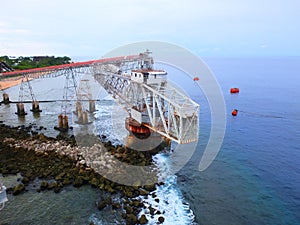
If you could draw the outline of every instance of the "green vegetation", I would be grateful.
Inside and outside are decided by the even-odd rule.
[[[30,69],[35,68],[58,65],[70,63],[71,58],[70,58],[66,56],[61,57],[47,56],[43,56],[23,57],[21,56],[17,58],[14,58],[6,56],[0,56],[0,61],[4,61],[6,63],[12,68],[16,70]]]

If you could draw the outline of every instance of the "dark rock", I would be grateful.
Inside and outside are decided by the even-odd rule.
[[[155,198],[155,200],[158,204],[160,200],[157,198]]]
[[[105,186],[103,183],[99,185],[99,189],[103,190]]]
[[[127,214],[132,214],[134,210],[133,209],[133,208],[127,205],[124,207],[124,208]]]
[[[126,219],[126,224],[129,225],[134,225],[138,222],[137,217],[136,215],[132,214],[127,214]]]
[[[155,184],[151,184],[153,185],[146,185],[145,184],[144,189],[150,192],[155,190],[156,189]]]
[[[59,193],[61,191],[61,187],[58,186],[54,188],[54,192],[57,193]]]
[[[55,177],[55,180],[58,181],[63,180],[64,176],[66,175],[65,172],[63,172],[61,173]]]
[[[48,182],[46,181],[42,181],[40,185],[40,189],[43,190],[47,189],[48,187]]]
[[[155,213],[155,209],[150,206],[148,209],[149,209],[151,215],[154,215]]]
[[[18,184],[18,185],[14,187],[13,191],[13,195],[17,195],[21,193],[25,190],[25,185],[22,183]]]
[[[97,208],[100,210],[104,209],[108,204],[106,203],[108,202],[102,199],[100,200],[99,200],[97,204]]]
[[[112,204],[112,208],[115,209],[120,209],[121,208],[121,204],[114,202]]]
[[[106,185],[105,186],[105,190],[111,193],[115,193],[116,191],[111,187],[112,186],[108,184]]]
[[[97,203],[97,207],[100,211],[101,210],[107,206],[111,204],[112,204],[112,200],[110,195],[104,195],[106,196],[102,196],[101,198]]]
[[[159,182],[159,185],[162,186],[166,183],[163,182]]]
[[[72,183],[72,181],[70,179],[66,178],[65,178],[62,183],[64,185],[68,185]],[[78,185],[78,187],[79,187],[79,186]]]
[[[158,215],[162,214],[159,210],[154,214]]]
[[[133,200],[132,205],[136,207],[142,206],[142,203],[137,200]]]
[[[55,181],[51,181],[48,185],[48,190],[49,190],[53,189],[57,187],[57,182]]]
[[[85,166],[76,167],[76,160],[72,160],[66,155],[61,155],[57,153],[49,151],[45,154],[44,152],[35,152],[31,150],[20,148],[17,149],[10,147],[6,144],[0,142],[0,173],[4,174],[21,173],[23,178],[19,181],[23,183],[19,192],[15,186],[16,193],[25,191],[25,185],[39,177],[42,179],[37,186],[37,191],[46,190],[52,190],[56,193],[60,192],[65,185],[73,184],[76,188],[87,183],[94,187],[102,189],[101,193],[105,193],[109,196],[104,196],[101,200],[97,201],[97,206],[99,210],[103,209],[110,204],[113,209],[120,209],[124,204],[124,218],[127,224],[134,224],[138,223],[143,224],[147,224],[147,219],[145,216],[137,217],[143,207],[147,207],[138,200],[134,200],[131,198],[141,195],[147,197],[150,193],[156,189],[155,184],[142,187],[140,181],[136,182],[135,187],[130,187],[112,182],[106,179],[92,170],[87,170]],[[56,142],[56,139],[47,137],[42,133],[36,136],[30,136],[30,132],[25,126],[17,128],[0,127],[0,139],[7,137],[14,138],[17,142],[26,139],[35,143],[39,144],[44,142],[52,144]],[[140,163],[144,164],[151,162],[151,154],[142,153],[125,148],[122,146],[113,146],[111,142],[103,143],[111,153],[120,155],[120,158],[126,162],[138,165]],[[75,146],[76,142],[75,137],[72,138],[62,135],[57,138],[69,143],[71,146]],[[111,197],[111,193],[120,193],[122,202],[112,202]],[[33,128],[37,130],[43,130],[44,128],[37,126],[30,125],[29,129]],[[150,210],[154,213],[155,209]],[[99,137],[96,138],[98,143]],[[14,189],[10,191],[13,193]]]
[[[92,178],[92,181],[91,179],[90,183],[92,187],[96,187],[100,184],[99,183],[98,179],[94,178]]]
[[[139,189],[139,195],[147,196],[149,193],[149,191],[143,189]]]
[[[148,222],[148,220],[144,214],[140,217],[139,222],[141,224],[147,224]]]
[[[30,178],[24,177],[23,177],[21,182],[24,184],[28,184],[30,180],[28,179]]]
[[[78,177],[76,177],[73,182],[73,186],[75,187],[79,187],[83,185],[83,181],[84,182],[82,178]]]
[[[119,146],[116,150],[118,153],[123,154],[125,152],[125,148],[121,146]]]
[[[165,218],[161,216],[159,217],[158,218],[159,223],[163,223],[165,220]]]
[[[131,191],[127,189],[123,191],[125,192],[124,193],[128,198],[132,198],[133,196],[133,195],[132,191]]]

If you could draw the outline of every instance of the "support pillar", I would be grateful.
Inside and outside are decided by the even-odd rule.
[[[69,127],[68,122],[68,117],[67,115],[59,114],[58,117],[58,127],[55,126],[54,129],[58,130],[62,132],[68,131]]]
[[[79,110],[78,112],[77,119],[76,123],[78,124],[85,125],[89,123],[88,118],[88,113],[87,111]]]
[[[77,113],[77,119],[78,123],[82,123],[83,121],[83,113],[82,109],[79,109]]]
[[[95,108],[95,101],[93,100],[89,100],[89,112],[92,113],[96,111]]]
[[[62,119],[63,123],[63,128],[64,130],[68,130],[69,126],[68,125],[68,116],[67,115],[63,115]]]
[[[76,103],[76,111],[75,112],[78,117],[79,112],[81,111],[82,113],[82,103],[78,101]]]
[[[9,104],[10,103],[9,96],[7,93],[3,93],[3,100],[4,104]]]
[[[60,114],[58,116],[58,128],[60,128],[60,130],[63,126],[63,116],[64,115]]]
[[[82,122],[83,124],[87,124],[88,122],[88,114],[85,110],[82,114]]]
[[[24,116],[28,114],[25,112],[24,104],[19,102],[18,104],[17,102],[17,110],[16,114],[19,116]]]
[[[39,106],[39,102],[35,100],[35,101],[32,102],[32,108],[33,109],[29,110],[35,113],[42,112],[42,110],[40,110]]]

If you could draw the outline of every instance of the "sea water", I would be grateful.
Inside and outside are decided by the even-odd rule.
[[[300,75],[300,58],[296,57],[274,58],[228,58],[224,59],[209,58],[205,60],[217,78],[224,94],[227,110],[227,128],[223,144],[217,157],[209,168],[203,172],[198,172],[198,165],[206,145],[210,125],[206,118],[209,118],[208,103],[201,96],[197,96],[202,105],[200,116],[201,133],[198,148],[193,158],[185,168],[179,172],[178,184],[195,215],[197,221],[201,224],[300,224]],[[234,95],[229,93],[230,87],[240,87],[240,93]],[[238,109],[239,113],[235,118],[231,114],[232,109]]]
[[[192,158],[182,170],[166,179],[165,185],[159,187],[156,194],[162,204],[158,204],[149,196],[146,204],[152,204],[164,213],[165,224],[300,224],[300,111],[300,58],[294,57],[285,58],[208,58],[204,59],[215,75],[219,83],[225,99],[227,110],[227,127],[223,144],[217,157],[208,169],[202,172],[198,172],[198,166],[209,137],[210,127],[210,109],[206,98],[193,82],[188,83],[194,87],[187,91],[194,100],[201,105],[200,116],[200,134],[197,148]],[[0,212],[0,222],[12,224],[52,224],[53,220],[57,224],[88,224],[91,220],[99,224],[108,224],[121,223],[110,211],[98,211],[95,206],[95,202],[100,195],[99,191],[88,187],[77,188],[68,188],[58,195],[52,192],[38,193],[31,191],[15,197],[9,195],[9,201],[4,210]],[[35,118],[29,113],[25,120],[18,119],[15,114],[15,105],[1,106],[1,120],[14,125],[34,123],[38,126],[47,126],[46,134],[54,136],[59,134],[51,128],[57,121],[57,114],[60,109],[58,102],[41,104],[42,111],[41,117]],[[63,84],[63,77],[41,80],[35,80],[31,83],[41,99],[48,100],[55,98],[60,98],[63,94],[57,83]],[[115,103],[109,98],[104,101],[96,103],[98,110],[95,114],[96,119],[111,118],[111,106]],[[114,134],[114,129],[107,123],[96,121],[97,129],[105,133],[112,141],[121,142]],[[12,100],[18,98],[18,86],[7,90]],[[160,153],[154,160],[164,168],[168,165],[162,163],[167,156]],[[233,95],[228,92],[231,87],[239,87],[241,93]],[[145,212],[150,224],[154,224],[158,220]],[[231,112],[234,108],[239,110],[237,117],[232,117]]]

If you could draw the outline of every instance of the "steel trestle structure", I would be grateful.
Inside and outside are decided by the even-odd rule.
[[[197,141],[199,129],[199,110],[200,106],[167,80],[167,72],[153,69],[154,63],[149,51],[137,55],[109,58],[84,62],[67,64],[43,68],[20,71],[6,72],[3,76],[21,75],[28,80],[30,78],[39,78],[53,76],[66,76],[66,82],[64,93],[64,100],[68,102],[71,98],[69,89],[74,89],[73,97],[77,95],[77,85],[74,78],[75,74],[89,74],[110,94],[114,97],[119,104],[121,104],[128,113],[130,118],[140,125],[160,134],[165,137],[181,144]],[[65,111],[67,106],[63,106]]]
[[[102,86],[102,87],[118,101],[135,121],[164,136],[181,144],[197,141],[199,129],[199,110],[200,106],[168,82],[165,76],[166,72],[158,70],[153,70],[153,59],[150,57],[144,60],[144,64],[132,65],[126,68],[126,71],[122,70],[121,74],[119,68],[112,64],[108,65],[94,65],[94,77]]]

